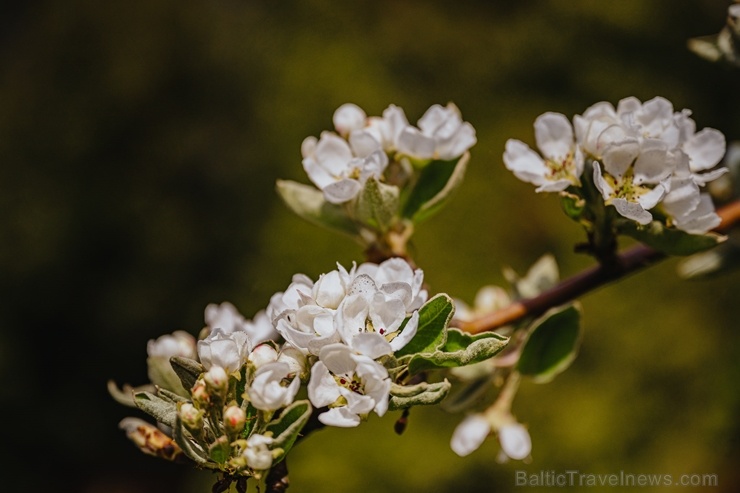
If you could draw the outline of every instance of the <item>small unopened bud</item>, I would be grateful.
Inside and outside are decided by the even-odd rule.
[[[278,354],[271,344],[260,344],[252,350],[248,357],[248,362],[253,366],[255,370],[268,363],[275,362],[278,358]]]
[[[286,344],[283,348],[277,359],[278,362],[286,363],[290,368],[289,374],[296,374],[303,381],[307,376],[307,358],[300,350],[292,346]]]
[[[203,419],[204,411],[196,408],[193,404],[186,402],[181,405],[179,411],[179,415],[182,422],[186,429],[195,434],[201,432],[203,427]]]
[[[191,391],[191,395],[194,403],[195,403],[202,408],[208,406],[210,403],[210,396],[206,387],[206,384],[203,378],[201,378],[196,381]]]
[[[204,374],[204,379],[207,388],[210,392],[214,392],[218,395],[224,395],[228,388],[228,376],[224,368],[217,366],[213,366]]]
[[[238,406],[233,405],[228,407],[223,414],[224,425],[226,430],[229,435],[237,435],[244,429],[246,422],[246,416],[245,411]]]

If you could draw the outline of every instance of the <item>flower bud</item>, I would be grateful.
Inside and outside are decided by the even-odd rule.
[[[226,431],[230,435],[237,435],[244,429],[246,422],[246,416],[245,411],[238,406],[232,405],[225,410],[223,414],[223,418]]]
[[[203,376],[208,392],[223,397],[228,389],[228,376],[224,368],[217,366],[213,366],[205,373],[204,378]]]
[[[202,432],[204,411],[197,409],[192,403],[184,402],[179,409],[179,415],[182,422],[186,429],[187,429],[194,434],[199,434]]]
[[[210,396],[206,387],[206,384],[203,378],[201,378],[196,381],[191,391],[192,400],[198,407],[202,408],[207,407],[210,403]]]
[[[278,353],[271,344],[260,344],[252,350],[248,357],[248,361],[253,367],[256,370],[268,363],[276,361],[278,357]]]
[[[343,136],[347,136],[352,130],[360,129],[364,126],[367,117],[365,112],[361,108],[354,104],[350,103],[346,103],[339,107],[335,112],[333,116],[333,123],[338,133]]]
[[[531,439],[527,429],[519,423],[513,423],[502,426],[498,431],[499,439],[503,452],[509,457],[516,460],[522,460],[529,456],[531,449]]]

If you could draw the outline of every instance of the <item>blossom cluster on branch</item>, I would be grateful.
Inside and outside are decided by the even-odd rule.
[[[374,413],[402,410],[404,419],[413,406],[440,404],[450,412],[466,412],[451,439],[451,449],[460,456],[472,453],[491,435],[497,436],[501,446],[500,460],[529,458],[533,444],[526,426],[516,419],[511,409],[521,379],[545,384],[567,369],[577,354],[581,338],[581,308],[577,302],[554,303],[538,317],[523,316],[501,329],[472,334],[457,327],[558,287],[558,268],[552,256],[544,256],[523,276],[506,269],[507,288],[490,286],[481,289],[472,308],[442,292],[430,296],[422,270],[415,266],[406,249],[415,227],[445,204],[462,181],[476,132],[453,104],[432,106],[413,127],[401,109],[391,104],[380,117],[368,117],[357,105],[345,104],[333,115],[334,130],[302,142],[303,167],[314,186],[279,180],[278,192],[290,209],[309,221],[348,235],[364,246],[368,261],[347,268],[341,265],[315,279],[296,273],[285,290],[274,294],[266,307],[248,321],[231,303],[211,304],[205,310],[206,325],[197,338],[181,330],[148,342],[148,384],[139,388],[108,386],[114,398],[154,416],[158,427],[136,418],[125,418],[120,425],[143,452],[172,460],[185,460],[224,475],[213,489],[221,491],[235,480],[241,492],[248,477],[263,479],[311,429],[322,426],[356,427]],[[537,191],[559,192],[565,213],[584,227],[587,241],[579,249],[594,255],[604,268],[616,273],[618,235],[628,235],[666,254],[689,255],[716,247],[725,238],[710,232],[719,222],[712,200],[702,188],[728,170],[715,168],[725,152],[725,137],[715,129],[697,130],[689,111],[674,112],[672,104],[661,97],[646,102],[626,97],[615,106],[599,102],[571,121],[559,113],[545,113],[535,121],[535,138],[541,155],[519,140],[508,140],[503,160],[519,179],[538,185]]]
[[[716,227],[720,222],[709,194],[701,192],[701,187],[725,173],[726,167],[708,171],[719,163],[725,152],[725,138],[721,132],[707,128],[698,132],[689,111],[674,112],[672,104],[660,96],[644,103],[632,97],[621,100],[616,108],[607,102],[597,103],[573,118],[573,124],[561,113],[544,113],[534,123],[537,145],[543,157],[518,140],[510,139],[506,144],[504,163],[519,178],[538,186],[537,191],[558,192],[569,190],[578,195],[582,179],[591,179],[607,205],[612,205],[620,215],[644,225],[655,219],[649,211],[655,208],[668,224],[690,233],[704,233]],[[593,176],[583,177],[584,169],[590,169]]]

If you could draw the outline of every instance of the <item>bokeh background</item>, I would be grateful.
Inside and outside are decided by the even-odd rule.
[[[120,418],[137,413],[112,402],[105,381],[145,383],[146,341],[177,329],[200,330],[205,304],[230,300],[249,318],[298,271],[312,276],[363,257],[355,243],[300,221],[278,201],[273,186],[278,177],[308,182],[300,165],[300,141],[330,127],[332,112],[343,102],[354,102],[375,115],[394,102],[415,122],[431,104],[454,101],[478,131],[467,181],[447,209],[417,229],[414,254],[432,288],[470,301],[481,284],[503,284],[503,265],[522,272],[543,253],[554,252],[566,276],[590,264],[571,250],[582,233],[560,213],[556,197],[539,195],[505,171],[501,157],[507,137],[533,142],[532,122],[544,111],[578,114],[597,101],[664,95],[678,108],[691,107],[699,127],[719,127],[731,140],[740,138],[740,73],[705,62],[686,50],[688,37],[718,32],[725,20],[728,0],[416,1],[388,0],[340,2],[326,0],[280,1],[71,0],[20,3],[0,16],[0,347],[3,491],[208,492],[214,476],[142,455],[116,427]],[[433,409],[413,411],[405,436],[393,434],[394,413],[353,430],[322,430],[300,445],[290,457],[291,492],[515,492],[515,471],[570,470],[593,473],[718,474],[721,492],[740,490],[740,443],[739,272],[706,281],[682,282],[675,276],[675,260],[584,297],[585,339],[574,367],[547,386],[524,383],[514,408],[533,436],[532,462],[498,465],[495,439],[464,460],[452,454],[447,443],[460,418]]]

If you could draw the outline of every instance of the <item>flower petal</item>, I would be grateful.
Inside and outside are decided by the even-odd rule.
[[[491,426],[487,419],[481,414],[474,414],[466,417],[456,428],[451,439],[450,445],[453,451],[458,455],[463,457],[468,455],[480,447],[480,446],[489,434],[491,430]]]

